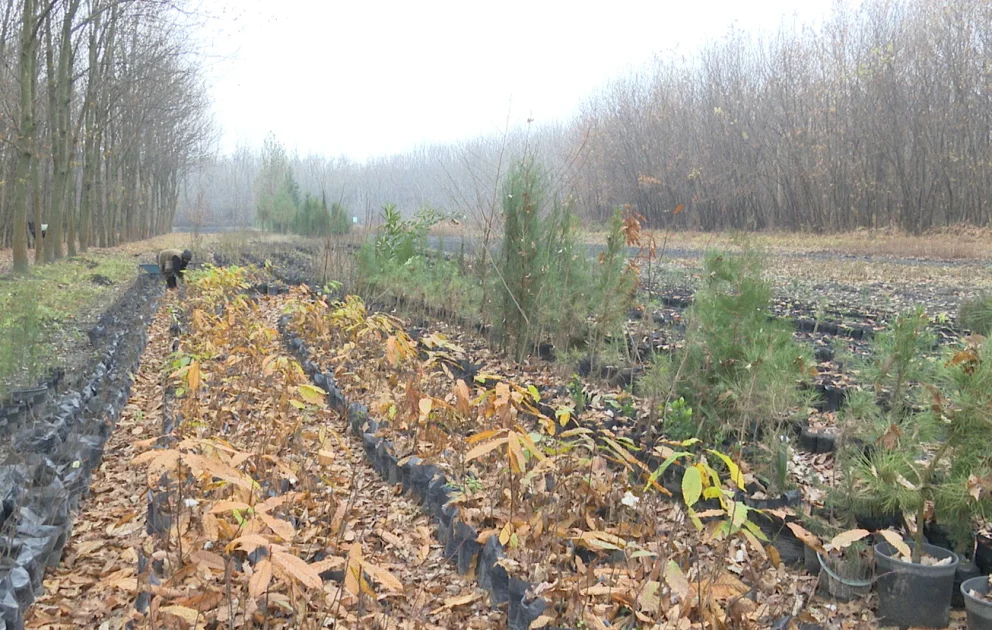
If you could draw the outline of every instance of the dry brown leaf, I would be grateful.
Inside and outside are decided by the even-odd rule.
[[[460,414],[467,416],[471,410],[471,393],[466,383],[462,379],[458,379],[455,386],[456,408]]]
[[[249,581],[249,595],[254,598],[258,598],[267,592],[273,575],[273,568],[272,563],[267,559],[262,559],[255,565],[253,573]]]
[[[283,540],[290,541],[294,538],[296,531],[290,523],[286,521],[270,515],[263,511],[256,511],[256,516],[278,536]]]
[[[318,589],[322,587],[323,582],[319,575],[313,568],[313,567],[300,558],[291,554],[276,550],[272,552],[272,562],[305,586]]]
[[[345,588],[353,595],[358,595],[360,591],[360,585],[362,565],[362,559],[361,544],[357,542],[352,545],[348,555],[348,559],[345,571]]]
[[[680,602],[684,602],[689,596],[691,592],[691,586],[682,570],[674,560],[670,560],[665,570],[664,577],[666,583],[678,597]]]
[[[228,552],[236,548],[240,548],[248,553],[250,553],[261,547],[269,547],[272,543],[266,538],[259,534],[246,534],[232,540],[226,547]]]
[[[377,582],[387,589],[395,593],[402,593],[404,589],[403,584],[397,577],[385,569],[366,562],[362,564],[362,569],[372,577]]]
[[[509,441],[507,436],[503,436],[499,438],[479,444],[466,453],[464,462],[472,461],[498,448]]]
[[[797,523],[787,522],[786,525],[793,533],[796,537],[813,550],[822,553],[826,553],[819,538],[798,524]]]
[[[175,604],[193,608],[201,612],[208,612],[213,610],[224,600],[225,596],[223,592],[215,590],[209,590],[176,601]]]
[[[870,535],[870,531],[863,529],[853,529],[841,533],[834,537],[826,547],[829,550],[836,550],[843,549],[849,546],[853,543]]]
[[[194,609],[178,605],[171,605],[169,606],[158,608],[158,612],[177,617],[190,624],[195,624],[202,614]]]
[[[213,505],[210,510],[210,514],[216,514],[222,512],[226,512],[235,510],[244,511],[252,510],[252,506],[242,501],[233,501],[229,500],[227,501],[221,501]]]
[[[911,551],[909,546],[905,542],[900,534],[890,529],[876,531],[881,535],[903,558],[911,558]]]

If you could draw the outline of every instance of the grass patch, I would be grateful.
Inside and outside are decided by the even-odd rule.
[[[961,304],[958,317],[960,326],[965,329],[981,335],[989,336],[992,332],[992,294],[988,294],[966,301]]]
[[[32,267],[28,275],[3,277],[0,281],[0,328],[5,332],[0,337],[0,398],[11,389],[35,385],[46,371],[66,362],[66,346],[79,337],[81,324],[90,324],[138,271],[133,257],[118,253],[95,253],[60,261],[49,265]]]

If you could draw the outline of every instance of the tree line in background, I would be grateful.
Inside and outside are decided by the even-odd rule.
[[[204,153],[211,133],[206,94],[184,22],[189,16],[172,2],[123,0],[10,0],[0,5],[0,113],[0,246],[13,247],[15,270],[26,270],[29,259],[28,247],[33,228],[36,262],[50,262],[93,246],[106,246],[170,231],[177,207],[181,185],[191,164]]]
[[[260,226],[273,232],[320,236],[348,234],[353,222],[344,206],[339,202],[334,202],[329,209],[323,189],[319,197],[308,192],[301,195],[300,187],[296,180],[284,149],[271,133],[264,143],[260,170],[254,179],[255,217]]]
[[[688,61],[659,63],[651,75],[618,82],[592,100],[578,124],[590,133],[583,176],[577,178],[582,207],[600,213],[617,201],[633,203],[644,216],[659,220],[679,203],[687,203],[686,219],[705,229],[741,228],[745,229],[842,230],[864,227],[896,226],[912,232],[959,223],[988,225],[992,216],[992,27],[992,4],[986,0],[868,0],[855,10],[839,7],[819,30],[783,30],[764,40],[736,31]]]
[[[686,58],[659,57],[650,70],[616,80],[589,99],[576,119],[566,124],[531,125],[456,145],[429,146],[360,164],[339,157],[291,156],[287,159],[303,190],[316,194],[324,189],[365,219],[374,218],[385,203],[394,202],[408,215],[424,205],[487,220],[498,211],[498,192],[508,164],[527,153],[552,170],[555,184],[580,215],[606,223],[616,205],[630,204],[651,224],[703,229],[844,230],[893,226],[912,232],[961,223],[988,225],[992,219],[992,28],[992,4],[985,0],[867,0],[855,9],[839,4],[819,27],[785,27],[764,36],[735,31]],[[200,180],[218,184],[205,201],[218,222],[244,225],[255,220],[251,183],[262,167],[262,154],[246,147],[205,167]],[[676,216],[670,211],[683,203],[687,211]]]

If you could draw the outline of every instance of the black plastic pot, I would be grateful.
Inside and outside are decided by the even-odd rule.
[[[924,543],[924,553],[940,560],[950,558],[951,562],[945,565],[935,566],[905,562],[897,558],[895,549],[886,541],[875,546],[876,569],[879,599],[878,616],[880,624],[907,627],[945,628],[949,625],[951,601],[955,574],[960,561],[953,552]]]
[[[804,551],[804,567],[806,571],[813,575],[819,575],[821,569],[820,564],[819,556],[818,552],[809,546],[805,546]]]
[[[992,630],[992,602],[985,599],[981,599],[970,594],[972,592],[982,595],[987,595],[990,590],[989,576],[978,576],[965,581],[960,585],[960,591],[963,595],[967,612],[967,626],[969,630]]]
[[[955,577],[955,582],[954,589],[952,593],[952,607],[956,609],[961,609],[965,608],[965,602],[963,594],[960,587],[966,581],[976,577],[980,577],[981,574],[974,562],[961,558]]]
[[[856,564],[848,564],[839,558],[831,557],[824,558],[822,554],[816,553],[820,568],[827,576],[826,583],[829,594],[836,599],[842,601],[847,601],[864,598],[869,594],[872,586],[872,570],[870,558],[858,558]]]
[[[10,395],[11,400],[15,402],[30,406],[38,405],[44,402],[48,395],[48,386],[42,386],[13,391]]]
[[[992,538],[984,535],[978,535],[976,538],[975,562],[980,572],[986,575],[992,573]]]
[[[830,453],[836,451],[836,434],[834,430],[829,428],[816,430],[810,428],[807,423],[801,430],[799,443],[805,451],[815,454],[824,453]]]

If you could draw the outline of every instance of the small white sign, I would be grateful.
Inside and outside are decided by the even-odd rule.
[[[353,216],[353,224],[357,224],[358,222],[358,218],[357,216]]]

